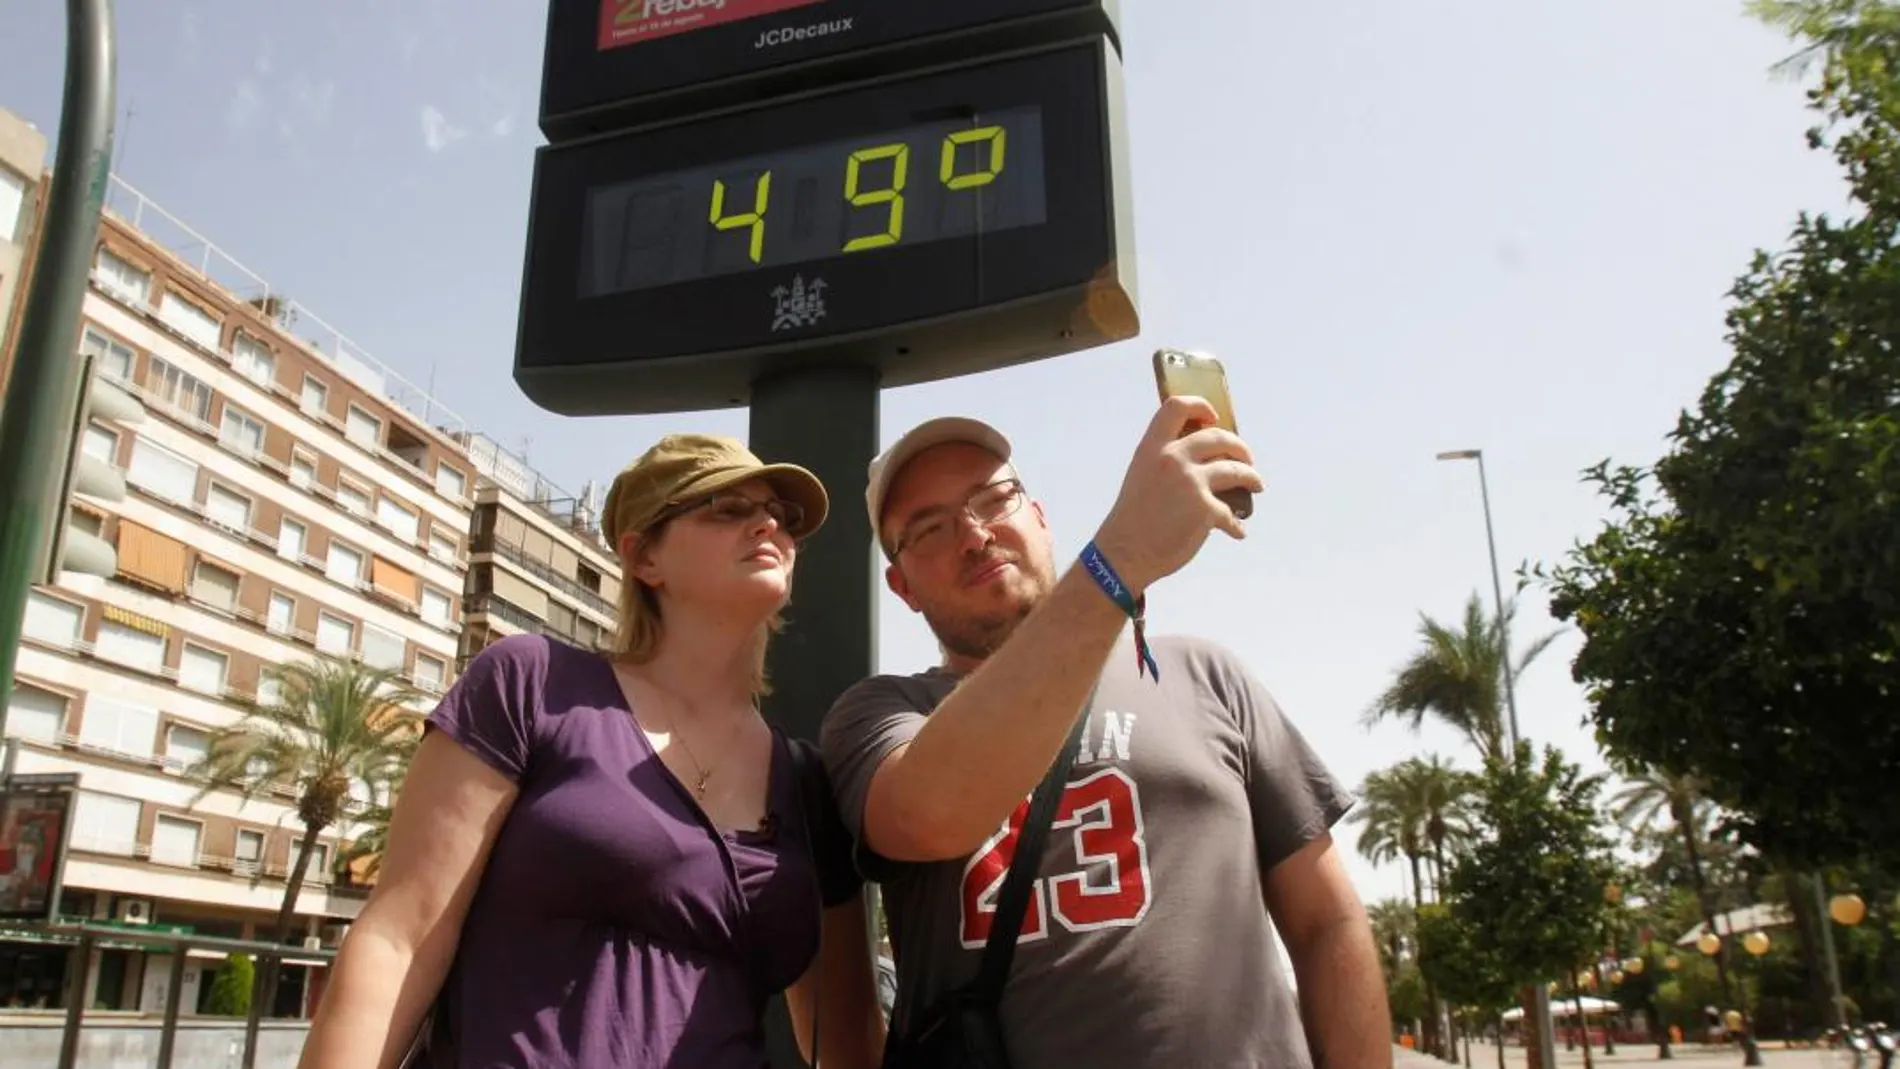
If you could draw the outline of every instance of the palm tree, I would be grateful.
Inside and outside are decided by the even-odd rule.
[[[421,698],[397,673],[351,661],[320,659],[311,663],[267,668],[268,678],[276,682],[276,694],[247,704],[243,720],[214,734],[207,758],[192,771],[200,783],[191,805],[218,790],[235,791],[246,803],[260,794],[286,789],[295,796],[296,813],[304,826],[275,925],[274,942],[287,941],[310,859],[321,835],[342,819],[354,785],[388,783],[416,729],[401,709]]]
[[[1368,905],[1368,915],[1386,974],[1390,978],[1396,976],[1415,937],[1414,913],[1411,906],[1396,898],[1386,898]]]
[[[395,801],[394,795],[406,774],[422,736],[419,729],[397,735],[391,742],[391,760],[385,768],[382,780],[367,783],[372,801],[352,821],[357,831],[337,860],[355,876],[373,882],[379,873],[383,855],[386,850]]]
[[[1486,613],[1479,595],[1473,594],[1466,605],[1462,627],[1448,626],[1422,614],[1419,632],[1423,645],[1400,668],[1387,688],[1361,717],[1368,728],[1388,719],[1403,719],[1416,731],[1432,716],[1459,732],[1487,759],[1503,759],[1505,751],[1504,704],[1505,641],[1497,620]],[[1548,648],[1560,632],[1552,632],[1529,644],[1511,668],[1517,677]],[[1509,602],[1504,609],[1504,624],[1514,619],[1516,602]]]
[[[1621,770],[1627,783],[1611,800],[1614,817],[1622,826],[1634,830],[1647,829],[1665,810],[1681,834],[1694,886],[1694,893],[1708,931],[1721,936],[1710,899],[1698,845],[1706,839],[1713,806],[1703,795],[1700,785],[1693,775],[1675,774],[1653,766]],[[1715,961],[1725,1004],[1735,1005],[1728,974],[1729,939],[1722,939]],[[1746,1064],[1759,1064],[1751,1028],[1745,1018],[1741,1038],[1746,1054]]]
[[[1475,781],[1471,774],[1461,771],[1437,754],[1428,754],[1424,759],[1412,758],[1400,766],[1411,790],[1416,792],[1426,816],[1425,837],[1430,848],[1434,875],[1434,900],[1441,899],[1445,878],[1447,852],[1459,851],[1473,834],[1472,798],[1475,790]]]
[[[1415,760],[1367,775],[1361,789],[1362,804],[1348,819],[1363,825],[1357,844],[1360,854],[1378,865],[1403,858],[1411,870],[1414,914],[1423,901],[1421,865],[1428,845],[1429,805],[1430,797],[1417,770],[1420,763]],[[1425,982],[1427,1005],[1433,1009],[1424,1022],[1422,1040],[1427,1051],[1443,1055],[1438,1043],[1437,1008],[1439,1004],[1433,983],[1427,978]]]

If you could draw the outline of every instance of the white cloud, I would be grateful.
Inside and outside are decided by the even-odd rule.
[[[329,120],[336,93],[336,83],[328,80],[314,86],[299,75],[293,93],[295,100],[306,116],[315,124],[322,125]]]
[[[431,153],[439,153],[450,145],[466,136],[466,131],[452,125],[441,111],[433,105],[424,105],[420,114],[424,145]]]
[[[498,138],[504,138],[510,135],[514,129],[515,120],[512,112],[503,115],[492,123],[490,127],[491,134]]]
[[[234,129],[241,129],[248,125],[262,111],[264,104],[261,92],[256,84],[248,80],[241,80],[227,105],[226,112],[226,124]]]

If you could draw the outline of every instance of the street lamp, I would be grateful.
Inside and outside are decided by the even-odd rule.
[[[1437,459],[1441,461],[1475,460],[1478,466],[1492,577],[1503,664],[1505,689],[1509,720],[1510,741],[1514,754],[1519,740],[1518,714],[1515,701],[1512,654],[1501,591],[1501,584],[1484,457],[1481,448],[1438,452]]]

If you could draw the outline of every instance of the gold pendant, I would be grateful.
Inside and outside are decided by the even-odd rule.
[[[702,798],[704,797],[707,783],[710,777],[710,772],[701,772],[695,788],[696,795]]]

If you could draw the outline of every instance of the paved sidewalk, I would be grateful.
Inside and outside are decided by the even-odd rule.
[[[1654,1044],[1619,1044],[1615,1055],[1606,1056],[1599,1047],[1592,1050],[1592,1064],[1598,1069],[1742,1069],[1740,1052],[1732,1047],[1715,1047],[1692,1043],[1672,1047],[1672,1061],[1659,1060]],[[1838,1053],[1811,1048],[1787,1049],[1769,1043],[1761,1048],[1766,1069],[1831,1069],[1848,1064],[1838,1059]],[[1455,1069],[1450,1064],[1419,1052],[1394,1046],[1394,1069]],[[1495,1069],[1499,1065],[1496,1048],[1488,1044],[1472,1043],[1470,1050],[1472,1069]],[[1566,1050],[1558,1043],[1556,1069],[1585,1069],[1582,1049]],[[1526,1069],[1527,1062],[1522,1047],[1506,1047],[1504,1061],[1506,1069]],[[1462,1056],[1456,1069],[1464,1069]]]

